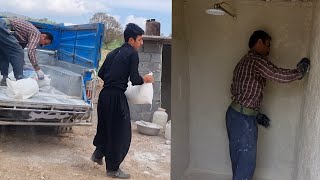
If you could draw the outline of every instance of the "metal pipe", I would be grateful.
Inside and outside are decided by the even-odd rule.
[[[91,126],[94,124],[92,123],[56,123],[40,122],[20,122],[4,121],[0,121],[0,125],[29,125],[50,126]]]
[[[234,15],[227,10],[221,6],[218,8],[220,9],[226,13],[234,18],[235,18],[235,15]]]
[[[233,14],[221,6],[222,4],[226,4],[230,6],[230,4],[225,2],[220,2],[222,3],[218,3],[214,4],[214,9],[218,9],[223,11],[234,18],[237,16]]]
[[[0,108],[0,110],[6,110],[19,111],[23,111],[38,112],[47,112],[62,113],[77,114],[85,114],[90,110],[88,109],[87,111],[83,112],[67,111],[50,110],[32,109],[25,109],[9,108]]]

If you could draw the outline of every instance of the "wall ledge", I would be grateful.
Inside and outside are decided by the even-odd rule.
[[[162,44],[171,44],[171,43],[172,38],[171,37],[157,36],[152,36],[144,35],[142,36],[144,41],[153,41],[158,42]]]

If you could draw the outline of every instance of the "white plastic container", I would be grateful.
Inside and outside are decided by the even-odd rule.
[[[162,128],[162,130],[160,131],[164,132],[165,130],[168,118],[168,114],[165,112],[166,110],[162,108],[158,108],[158,110],[154,112],[152,122],[153,123],[160,125]]]
[[[166,125],[165,132],[165,137],[166,139],[171,141],[171,120],[169,120]]]

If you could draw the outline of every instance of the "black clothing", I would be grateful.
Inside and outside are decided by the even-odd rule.
[[[124,43],[121,47],[114,50],[108,54],[102,66],[99,71],[98,76],[104,80],[104,87],[118,87],[124,91],[126,90],[129,76],[132,83],[132,85],[139,85],[143,84],[143,78],[139,74],[138,69],[139,61],[139,57],[137,52],[130,44]]]
[[[117,171],[128,152],[131,141],[131,123],[129,107],[124,93],[127,87],[129,77],[133,85],[139,85],[143,84],[143,79],[139,74],[138,69],[139,59],[137,51],[129,44],[126,43],[119,48],[118,48],[108,54],[104,63],[99,71],[98,76],[104,80],[104,87],[100,93],[99,97],[97,110],[98,114],[98,119],[97,132],[95,137],[93,143],[97,148],[97,151],[102,152],[105,157],[106,165],[106,169],[109,171]],[[98,158],[102,156],[97,154]]]

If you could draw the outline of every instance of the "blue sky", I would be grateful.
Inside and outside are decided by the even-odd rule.
[[[135,23],[144,28],[146,19],[155,19],[161,23],[161,33],[167,36],[171,33],[172,25],[172,1],[170,0],[97,0],[21,0],[0,0],[0,12],[10,12],[27,16],[33,18],[46,18],[54,21],[58,23],[75,24],[84,24],[89,22],[89,20],[95,12],[104,12],[115,17],[123,26],[128,23],[131,22]]]

